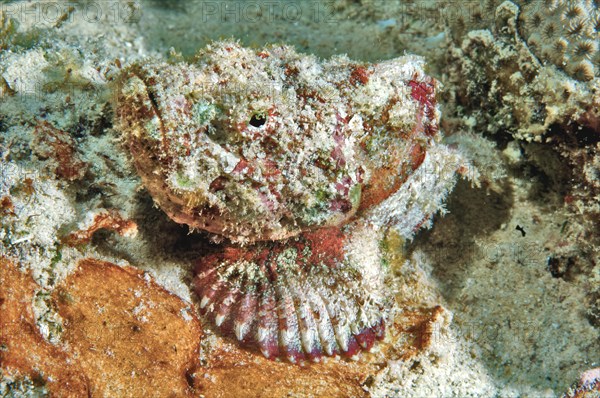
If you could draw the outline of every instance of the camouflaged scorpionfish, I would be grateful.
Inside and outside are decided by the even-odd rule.
[[[421,59],[408,56],[372,65],[354,62],[342,56],[321,62],[314,57],[296,53],[290,46],[273,46],[260,50],[247,49],[234,42],[216,42],[204,49],[193,63],[172,64],[151,60],[125,69],[116,113],[117,123],[126,136],[137,170],[153,199],[173,220],[224,238],[219,251],[199,259],[194,284],[203,312],[223,334],[233,336],[243,345],[258,349],[267,357],[295,362],[316,361],[323,356],[343,355],[351,357],[383,338],[387,304],[383,278],[383,259],[379,244],[386,227],[394,225],[406,236],[429,220],[454,182],[456,154],[439,143],[435,81],[423,73]],[[450,167],[423,170],[426,164],[441,161]]]

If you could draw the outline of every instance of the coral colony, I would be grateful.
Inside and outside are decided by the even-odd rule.
[[[221,333],[236,338],[240,344],[260,351],[268,358],[302,362],[338,355],[352,357],[384,337],[388,295],[384,287],[385,263],[380,242],[390,226],[406,238],[427,223],[455,182],[456,171],[465,171],[465,162],[457,153],[440,143],[434,79],[424,74],[420,57],[406,56],[372,65],[355,62],[341,55],[325,61],[298,53],[288,46],[273,46],[258,50],[245,48],[234,42],[215,42],[202,51],[193,63],[170,63],[148,60],[125,69],[116,112],[117,124],[124,133],[138,172],[157,205],[175,221],[210,233],[219,246],[216,252],[199,259],[193,284],[204,313]]]
[[[511,9],[516,17],[514,24],[517,29],[516,35],[525,43],[541,64],[554,65],[576,80],[589,81],[600,75],[600,50],[599,46],[600,26],[600,10],[596,1],[584,0],[575,0],[515,1],[487,0],[483,2],[473,2],[469,4],[471,19],[461,15],[447,21],[455,40],[463,41],[466,31],[493,27],[488,25],[490,21],[497,23],[496,28],[502,25],[501,14]],[[510,30],[500,29],[498,33],[507,34]],[[487,17],[496,14],[495,18]]]

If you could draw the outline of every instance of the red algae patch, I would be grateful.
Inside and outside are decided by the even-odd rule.
[[[77,269],[56,291],[53,296],[65,326],[63,339],[87,376],[92,396],[197,396],[187,381],[187,375],[197,363],[201,334],[201,326],[190,306],[152,281],[147,275],[133,268],[121,267],[111,263],[90,259],[80,261]]]
[[[37,286],[29,274],[20,271],[17,265],[7,259],[0,257],[0,373],[6,376],[17,379],[27,377],[36,384],[42,384],[52,397],[83,397],[88,396],[89,388],[87,379],[81,367],[77,364],[62,350],[44,340],[37,327],[32,306]]]
[[[89,165],[82,160],[80,155],[77,150],[75,140],[70,136],[68,132],[56,128],[50,123],[46,121],[41,121],[34,129],[35,138],[32,145],[34,152],[40,157],[44,159],[52,159],[56,163],[55,172],[57,177],[70,181],[79,180],[83,178],[89,166]]]
[[[137,234],[137,224],[132,220],[124,218],[120,212],[114,209],[101,209],[98,211],[89,213],[81,228],[67,236],[64,240],[65,243],[74,246],[89,243],[96,231],[103,229],[114,231],[122,236],[133,237]]]
[[[209,366],[201,369],[201,373],[194,378],[197,389],[207,398],[260,397],[281,397],[285,396],[304,397],[365,397],[369,396],[362,386],[371,374],[377,370],[377,366],[370,363],[343,361],[329,361],[322,363],[311,364],[304,367],[295,366],[282,362],[275,362],[241,349],[230,343],[221,343],[210,355]]]

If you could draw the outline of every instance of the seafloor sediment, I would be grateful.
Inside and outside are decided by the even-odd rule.
[[[600,367],[600,182],[600,84],[598,59],[600,36],[598,3],[586,1],[457,3],[377,1],[111,1],[59,2],[47,0],[0,3],[0,282],[0,396],[78,396],[137,396],[150,392],[195,396],[351,396],[556,396],[573,393],[583,372]],[[386,341],[355,362],[335,359],[301,368],[296,365],[268,361],[219,336],[197,313],[198,299],[190,289],[195,261],[212,248],[206,236],[174,223],[156,206],[141,183],[122,137],[113,122],[118,76],[123,69],[148,57],[174,62],[187,60],[213,40],[232,38],[254,49],[273,42],[294,45],[297,51],[325,58],[343,53],[358,61],[375,62],[409,53],[424,57],[428,73],[440,82],[441,127],[447,145],[461,152],[473,164],[472,181],[461,180],[446,200],[445,212],[434,217],[431,229],[421,231],[408,243],[390,235],[387,242],[391,274],[386,282],[395,295]],[[583,382],[589,390],[600,384],[591,371]]]

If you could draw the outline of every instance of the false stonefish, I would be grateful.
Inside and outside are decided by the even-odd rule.
[[[199,259],[193,284],[206,318],[223,334],[237,339],[242,345],[260,350],[266,357],[294,362],[316,361],[325,356],[353,356],[383,338],[389,298],[384,283],[385,261],[380,242],[387,227],[394,227],[407,237],[429,220],[455,182],[455,171],[462,167],[459,154],[439,143],[438,123],[439,113],[435,97],[436,81],[424,74],[420,57],[406,56],[374,64],[355,62],[342,55],[323,62],[313,56],[300,54],[289,46],[277,45],[255,51],[230,41],[212,43],[191,62],[146,61],[129,66],[123,72],[116,109],[116,125],[122,131],[140,177],[157,205],[173,220],[210,233],[219,245],[216,251]]]

